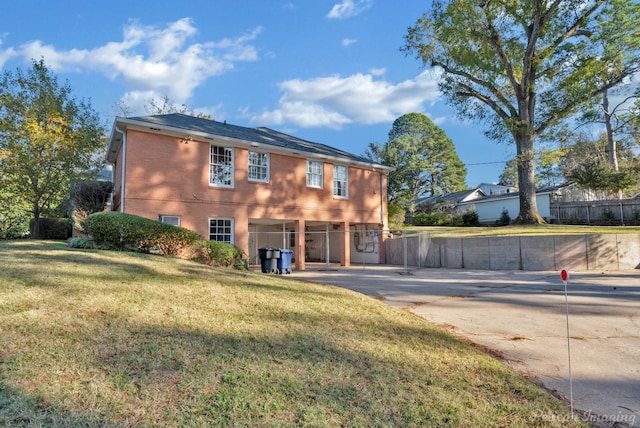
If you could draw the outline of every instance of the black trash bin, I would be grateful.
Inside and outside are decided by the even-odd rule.
[[[280,249],[280,254],[277,260],[277,268],[279,274],[291,274],[291,269],[292,257],[293,251],[289,249]]]
[[[261,269],[263,273],[269,273],[277,271],[277,263],[280,256],[280,250],[276,248],[265,248],[259,248],[259,255],[261,263]]]

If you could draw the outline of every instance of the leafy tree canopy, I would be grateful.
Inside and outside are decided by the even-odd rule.
[[[627,191],[634,194],[640,184],[640,160],[634,157],[633,152],[622,147],[618,147],[618,156],[620,160],[620,166],[617,170],[609,162],[608,147],[606,135],[602,134],[602,138],[594,140],[587,139],[582,136],[568,149],[562,160],[563,174],[568,182],[574,183],[584,189],[597,190],[608,193],[611,198],[617,193]]]
[[[640,69],[640,4],[632,0],[525,0],[516,2],[499,0],[434,0],[430,12],[425,14],[408,30],[404,52],[415,54],[425,64],[443,70],[439,88],[462,117],[489,122],[488,136],[503,140],[509,136],[515,142],[520,190],[520,211],[518,221],[522,223],[544,222],[537,211],[535,188],[534,142],[537,138],[566,119],[574,116],[580,107],[605,91],[619,85]]]
[[[466,169],[456,153],[453,143],[446,135],[444,131],[433,123],[427,116],[417,113],[410,113],[397,118],[394,122],[386,143],[382,144],[370,143],[366,155],[371,159],[395,168],[389,175],[388,186],[388,192],[390,200],[406,204],[423,195],[437,195],[465,189]]]
[[[72,183],[95,174],[102,161],[101,152],[105,147],[104,130],[100,123],[99,116],[93,111],[89,102],[74,98],[68,82],[61,85],[42,60],[32,62],[32,66],[26,72],[18,69],[14,72],[5,71],[0,79],[0,186],[11,190],[17,200],[28,205],[34,228],[31,232],[33,238],[39,238],[38,220],[55,209],[69,193]]]

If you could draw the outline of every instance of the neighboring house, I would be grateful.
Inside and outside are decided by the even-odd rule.
[[[479,223],[493,223],[501,217],[503,210],[506,210],[512,220],[518,216],[520,207],[519,192],[513,193],[506,193],[488,196],[474,200],[462,202],[458,204],[458,209],[463,212],[473,210],[477,211]],[[555,197],[558,191],[558,186],[536,190],[536,201],[538,212],[542,218],[550,218],[550,203],[552,198]]]
[[[376,263],[383,261],[382,231],[387,228],[387,175],[392,169],[338,149],[304,140],[266,128],[248,128],[182,114],[169,114],[128,118],[116,118],[110,138],[107,159],[113,165],[114,189],[112,209],[170,223],[194,230],[209,239],[233,243],[252,257],[257,256],[259,248],[270,246],[292,249],[296,269],[304,269],[306,260],[315,249],[320,248],[334,261],[338,261],[343,265],[361,261]]]
[[[496,195],[509,193],[518,192],[518,188],[511,186],[505,186],[497,184],[489,183],[481,183],[476,187],[483,191],[486,196]]]
[[[485,224],[493,223],[501,217],[503,210],[507,211],[511,219],[515,219],[519,214],[519,195],[518,188],[482,183],[474,189],[418,199],[414,201],[416,208],[439,204],[446,206],[451,210],[461,214],[471,210],[478,213],[479,222]],[[566,197],[571,197],[575,195],[573,187],[566,185],[561,185],[536,190],[536,199],[539,214],[544,218],[551,219],[550,204],[553,202]]]
[[[473,189],[438,195],[420,198],[415,200],[414,203],[415,207],[426,206],[437,204],[446,204],[457,205],[460,203],[478,199],[486,196],[487,195],[481,188]]]

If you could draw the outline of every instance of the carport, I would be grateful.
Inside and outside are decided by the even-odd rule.
[[[289,249],[293,251],[296,268],[301,271],[307,263],[321,264],[327,266],[348,266],[352,264],[379,264],[382,256],[382,236],[379,225],[363,224],[348,224],[332,222],[310,221],[304,222],[304,233],[298,230],[300,222],[295,220],[249,219],[249,262],[253,265],[260,265],[259,249],[268,247]],[[303,264],[295,258],[303,257]],[[297,246],[303,246],[303,250]]]

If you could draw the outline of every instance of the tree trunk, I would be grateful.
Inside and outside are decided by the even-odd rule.
[[[518,216],[514,223],[523,224],[543,224],[547,222],[539,215],[537,207],[535,180],[535,167],[534,158],[533,139],[528,135],[519,135],[516,137],[518,168],[519,198],[520,207]]]
[[[39,220],[40,220],[39,216],[33,218],[32,227],[31,226],[30,237],[32,239],[40,239],[40,227]]]
[[[609,110],[608,90],[603,93],[603,99],[602,106],[606,131],[607,136],[608,154],[608,163],[617,173],[619,170],[619,166],[617,154],[617,146],[615,138],[615,132],[612,121],[613,119],[613,114]],[[618,190],[617,195],[619,200],[623,198],[623,194],[622,190]]]
[[[41,210],[39,204],[38,206],[38,202],[34,202],[33,213],[33,220],[30,232],[30,238],[33,239],[40,239],[40,224],[39,222],[41,214]]]
[[[604,118],[607,136],[608,150],[608,156],[609,164],[615,171],[619,171],[619,167],[617,155],[617,147],[615,139],[615,132],[613,128],[612,119],[612,114],[609,110],[609,105],[608,94],[606,90],[603,95],[603,101],[602,106],[604,114]]]

